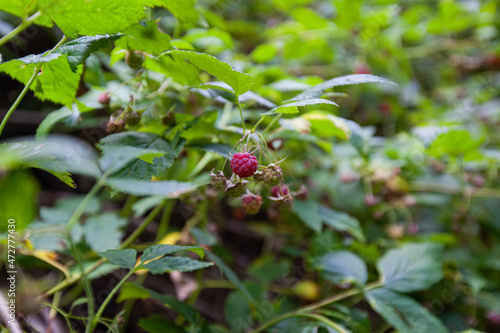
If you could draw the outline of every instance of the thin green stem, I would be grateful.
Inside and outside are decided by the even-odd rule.
[[[9,119],[14,112],[17,108],[23,99],[36,78],[41,68],[42,64],[38,64],[35,68],[32,75],[21,92],[7,112],[0,125],[0,137]],[[48,51],[45,55],[49,55],[51,53],[67,39],[64,35],[59,42],[52,49]],[[2,40],[10,34],[4,36],[0,41],[0,47],[2,44]],[[36,15],[35,13],[32,17]]]
[[[119,248],[123,249],[127,247],[135,241],[144,230],[154,219],[161,211],[162,205],[160,205],[151,212],[137,229],[121,244]],[[76,273],[69,278],[65,279],[55,286],[37,298],[38,301],[45,297],[49,296],[71,285],[81,279],[82,275],[81,273]],[[86,269],[85,268],[84,274],[88,274],[94,270],[102,265],[107,259],[102,258],[92,265]]]
[[[156,241],[159,241],[163,236],[167,234],[169,227],[170,220],[173,209],[175,204],[175,200],[166,200],[163,211],[160,223],[158,228],[156,237]]]
[[[251,130],[251,133],[254,133],[258,126],[266,117],[264,114],[261,118],[254,126]]]
[[[99,322],[100,317],[101,317],[103,312],[108,304],[111,300],[114,295],[120,288],[128,279],[134,273],[134,269],[131,269],[120,281],[113,289],[108,295],[98,310],[94,318],[91,323],[90,327],[92,331],[93,331],[96,326]]]
[[[164,202],[163,202],[155,208],[134,231],[125,241],[121,244],[120,249],[122,249],[126,248],[132,244],[140,235],[154,219],[161,211],[164,205]]]
[[[66,229],[70,232],[76,223],[77,223],[87,207],[87,206],[94,197],[103,186],[104,184],[104,180],[102,179],[97,182],[96,182],[92,188],[81,202],[70,218],[67,224]]]
[[[344,292],[309,305],[300,308],[294,311],[272,318],[265,322],[260,326],[256,329],[251,332],[254,333],[262,332],[273,326],[279,322],[296,316],[317,316],[319,315],[307,313],[327,305],[333,303],[358,294],[378,287],[381,285],[381,281],[376,281],[376,282],[369,284],[363,289],[351,289]],[[327,318],[323,317],[324,318],[328,320]],[[334,323],[329,321],[330,323]]]
[[[36,12],[36,13],[21,22],[21,24],[7,34],[3,36],[0,40],[0,47],[2,46],[23,31],[33,24],[33,22],[43,13],[39,12]]]
[[[296,314],[296,316],[304,317],[314,319],[323,323],[333,328],[340,333],[348,333],[348,331],[340,325],[324,316],[317,314],[307,314],[299,313],[301,314]]]
[[[0,125],[0,137],[10,117],[17,108],[20,103],[28,91],[31,85],[34,81],[36,78],[41,67],[41,65],[37,65],[32,75],[27,83],[21,92],[8,111],[4,117]]]
[[[237,98],[237,104],[239,111],[242,123],[243,132],[245,135],[246,131],[245,120],[244,121],[243,113],[240,101],[239,100],[239,95]]]
[[[262,133],[263,134],[267,133],[277,121],[281,118],[282,114],[278,114],[278,115],[274,117],[274,118],[266,127]]]

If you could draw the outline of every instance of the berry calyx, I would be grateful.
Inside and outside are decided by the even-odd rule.
[[[106,128],[107,133],[118,132],[120,132],[124,130],[126,125],[126,121],[124,118],[118,117],[112,115],[110,118],[109,122],[107,123]]]
[[[143,52],[137,50],[131,51],[133,50],[127,50],[125,56],[125,62],[130,68],[135,69],[141,69],[145,60],[145,57]]]
[[[234,184],[233,183],[229,183],[226,187],[225,191],[229,197],[238,197],[242,196],[245,192],[245,183],[243,182],[239,182]]]
[[[290,193],[288,186],[284,185],[281,185],[281,189],[279,185],[277,185],[272,187],[271,192],[272,197],[276,198],[285,197],[289,195]]]
[[[293,194],[296,198],[300,200],[305,201],[307,200],[309,196],[309,192],[308,188],[305,185],[301,184],[299,190],[293,193]]]
[[[243,196],[242,200],[243,208],[246,214],[252,215],[258,213],[262,204],[262,197],[258,195],[248,194],[244,196]]]
[[[262,180],[267,184],[272,186],[274,185],[278,185],[283,179],[283,173],[282,168],[278,166],[273,164],[271,164],[262,170]]]
[[[233,172],[237,175],[242,178],[246,178],[252,176],[256,172],[258,165],[257,158],[254,156],[246,152],[241,152],[243,153],[238,153],[234,154],[231,163],[231,168]]]
[[[224,175],[222,171],[217,172],[219,173],[214,173],[214,171],[213,169],[210,175],[210,176],[212,179],[212,186],[216,188],[217,190],[221,190],[227,187],[227,180]]]
[[[108,93],[109,92],[103,92],[105,93],[101,93],[98,97],[98,102],[103,105],[108,105],[111,99],[111,98]]]

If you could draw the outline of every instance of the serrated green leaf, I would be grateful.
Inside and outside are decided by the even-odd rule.
[[[103,214],[93,217],[88,218],[85,223],[83,228],[85,239],[87,243],[94,252],[102,252],[110,249],[114,249],[118,247],[124,234],[122,229],[128,222],[124,219],[119,217],[113,213],[103,213]]]
[[[106,184],[116,190],[129,194],[140,196],[161,195],[170,198],[175,198],[185,193],[192,192],[201,185],[192,183],[187,182],[167,181],[144,181],[129,179],[111,178],[106,181]]]
[[[190,251],[198,255],[203,260],[205,253],[203,247],[195,246],[185,246],[162,244],[157,245],[153,245],[147,248],[144,252],[141,258],[141,262],[150,261],[162,256],[180,251]]]
[[[366,293],[367,300],[373,309],[378,313],[399,332],[412,333],[447,333],[448,331],[444,325],[436,317],[414,300],[410,298],[391,291],[384,288],[377,288]]]
[[[443,245],[435,243],[409,243],[398,249],[393,249],[386,253],[378,262],[377,267],[382,279],[384,286],[389,289],[405,293],[410,292],[427,289],[443,278],[442,259],[442,255]]]
[[[152,133],[138,132],[131,132],[130,131],[109,135],[100,141],[99,146],[104,150],[108,147],[129,147],[146,150],[150,149],[155,151],[164,152],[163,156],[154,158],[153,163],[149,163],[138,157],[130,159],[119,168],[113,172],[113,176],[121,178],[139,180],[150,180],[153,176],[158,177],[166,170],[171,167],[179,152],[173,149],[172,144],[167,141],[158,135]]]
[[[323,223],[322,218],[319,213],[319,207],[317,203],[311,200],[305,201],[297,201],[293,204],[293,210],[302,221],[307,226],[313,230],[317,233],[321,231]]]
[[[95,0],[91,1],[83,0],[37,0],[38,9],[51,19],[63,32],[68,37],[74,38],[80,35],[88,35],[93,36],[101,34],[114,34],[122,31],[134,23],[138,22],[145,17],[144,7],[141,0]]]
[[[180,22],[194,24],[198,21],[200,13],[195,8],[196,0],[146,0],[146,4],[147,3],[152,6],[159,6],[167,8]]]
[[[347,231],[357,239],[364,242],[365,240],[362,229],[358,220],[351,216],[343,212],[336,211],[324,205],[319,205],[319,212],[325,224],[326,224],[335,230],[342,231]]]
[[[235,70],[228,64],[210,55],[191,51],[176,50],[165,53],[182,57],[188,60],[196,66],[205,71],[206,71],[220,80],[224,82],[234,89],[235,94],[240,95],[248,91],[253,84],[253,78],[248,74],[239,72]]]
[[[166,272],[178,271],[182,272],[186,272],[200,269],[208,267],[214,264],[210,262],[204,262],[184,257],[163,257],[161,258],[142,265],[146,269],[147,269],[153,274],[162,274]]]
[[[231,146],[224,144],[213,143],[209,142],[205,143],[201,142],[192,142],[187,145],[186,148],[194,148],[209,152],[212,152],[217,154],[223,157],[227,157],[232,148]]]
[[[32,55],[17,59],[8,61],[0,64],[0,71],[5,73],[24,84],[27,84],[38,66],[41,66],[40,71],[31,85],[30,88],[34,93],[36,97],[43,101],[47,100],[66,105],[71,105],[74,99],[79,83],[80,76],[82,72],[82,67],[78,67],[74,72],[68,63],[66,56],[58,54],[52,54],[48,56],[38,55]]]
[[[326,99],[316,98],[314,99],[301,100],[299,101],[290,103],[279,106],[264,113],[261,115],[270,115],[278,113],[295,113],[294,108],[296,111],[296,108],[302,106],[317,105],[326,104],[331,105],[338,106],[336,103]]]
[[[104,252],[96,253],[100,256],[105,258],[112,264],[122,268],[129,269],[133,269],[135,265],[136,261],[137,253],[135,249],[111,249]]]
[[[139,24],[135,24],[123,31],[126,35],[118,40],[115,44],[125,49],[143,51],[151,54],[158,55],[166,51],[170,48],[170,36],[159,29],[157,20],[153,21],[146,21]]]
[[[365,83],[386,83],[396,85],[395,83],[388,80],[384,78],[368,74],[354,74],[340,77],[329,80],[317,85],[310,88],[297,95],[289,100],[287,101],[296,101],[307,100],[311,99],[320,98],[325,90],[338,86],[353,85]]]
[[[349,251],[338,251],[326,254],[320,257],[316,261],[316,267],[320,270],[323,277],[337,284],[341,284],[347,282],[351,283],[353,282],[360,285],[364,285],[367,280],[367,270],[366,265],[360,257]]]
[[[72,70],[75,71],[77,70],[77,66],[83,63],[90,55],[92,53],[102,48],[109,46],[111,41],[115,41],[124,35],[119,34],[115,35],[109,35],[105,34],[107,35],[84,36],[63,44],[54,50],[51,54],[59,54],[66,55],[69,64]]]
[[[129,146],[122,146],[106,145],[101,147],[102,155],[99,161],[102,170],[113,176],[122,175],[125,168],[128,171],[127,176],[129,176],[132,168],[142,161],[152,165],[155,159],[165,155],[169,152],[152,149]],[[133,175],[130,177],[125,178],[134,178]]]

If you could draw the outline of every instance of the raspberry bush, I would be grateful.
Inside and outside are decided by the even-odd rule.
[[[0,304],[0,326],[1,332],[151,332],[244,333],[500,332],[499,225],[498,214],[500,152],[498,142],[499,5],[494,1],[441,1],[435,2],[346,0],[214,1],[178,0],[0,1],[0,115],[0,223],[2,263]],[[11,290],[10,274],[16,277],[15,291]]]

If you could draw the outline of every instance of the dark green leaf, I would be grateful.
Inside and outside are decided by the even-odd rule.
[[[317,267],[321,272],[323,277],[337,284],[341,284],[347,282],[351,283],[353,282],[360,285],[364,285],[367,280],[367,269],[365,263],[355,254],[349,251],[338,251],[324,255],[317,259]]]
[[[426,309],[411,298],[399,294],[383,288],[367,291],[366,295],[369,303],[373,309],[377,312],[390,324],[399,332],[412,333],[444,333],[448,332],[445,326],[433,315]]]
[[[129,194],[140,196],[161,195],[167,198],[175,198],[185,193],[192,192],[201,185],[199,185],[193,183],[172,181],[146,181],[127,179],[112,178],[106,180],[106,184],[116,190]]]
[[[334,210],[324,205],[319,205],[319,213],[323,220],[325,224],[326,224],[335,230],[342,231],[347,231],[357,239],[361,241],[365,240],[361,227],[358,220],[345,213]]]
[[[326,104],[331,105],[338,106],[337,104],[327,99],[316,98],[314,99],[301,100],[297,102],[294,102],[282,105],[272,109],[262,114],[263,115],[271,115],[277,113],[296,113],[298,112],[297,107],[303,106],[316,105]]]
[[[156,315],[145,318],[140,318],[138,323],[139,327],[149,333],[166,333],[164,332],[173,333],[185,333],[185,330],[171,322],[160,316]]]
[[[87,242],[92,250],[98,252],[102,252],[110,249],[114,249],[119,246],[124,233],[122,229],[127,223],[126,219],[119,218],[115,213],[103,213],[103,214],[87,219],[83,228],[86,242]]]
[[[391,84],[396,85],[396,84],[384,78],[368,74],[353,74],[348,76],[339,77],[326,81],[313,87],[308,89],[289,100],[292,101],[296,101],[320,98],[325,90],[338,86],[353,85],[364,83],[387,83]]]
[[[162,258],[152,261],[141,266],[147,269],[153,274],[162,274],[166,272],[178,271],[183,272],[191,271],[200,269],[208,267],[214,264],[210,262],[204,262],[183,257],[162,257]]]
[[[175,245],[162,244],[158,245],[154,245],[147,248],[144,252],[140,261],[144,262],[152,260],[162,256],[180,251],[187,250],[185,251],[190,251],[197,254],[202,260],[205,254],[203,247],[195,246],[183,246]]]
[[[442,253],[443,245],[435,243],[407,243],[402,248],[390,250],[379,261],[377,266],[385,287],[392,290],[406,293],[409,292],[427,289],[443,278],[442,259]]]
[[[99,256],[104,257],[112,264],[121,267],[121,268],[132,269],[134,268],[136,261],[137,252],[133,249],[111,249],[104,252],[97,253]]]

